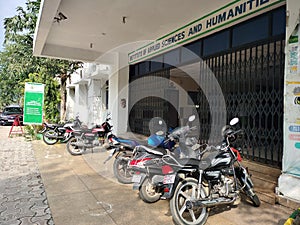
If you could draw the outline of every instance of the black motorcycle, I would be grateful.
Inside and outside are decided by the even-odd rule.
[[[111,131],[112,129],[112,125],[108,121],[112,119],[108,116],[105,121],[101,125],[97,125],[90,129],[80,129],[73,132],[74,137],[71,138],[68,142],[66,146],[66,147],[68,151],[71,155],[80,155],[88,149],[92,149],[95,147],[100,146],[104,143],[107,136]]]
[[[239,199],[241,192],[245,193],[256,207],[260,206],[260,201],[253,188],[253,183],[247,170],[240,164],[241,158],[239,151],[232,147],[232,143],[244,132],[240,130],[235,131],[234,127],[238,122],[238,117],[230,121],[230,126],[226,126],[223,130],[223,134],[225,139],[221,145],[215,147],[211,146],[206,148],[201,155],[201,159],[173,159],[170,157],[164,159],[164,163],[172,168],[168,177],[168,182],[170,195],[170,209],[173,219],[176,224],[187,224],[185,225],[204,224],[208,216],[208,208],[223,205],[229,205],[234,203]]]
[[[75,129],[80,129],[82,122],[80,121],[78,116],[77,116],[74,121],[69,121],[63,124],[51,124],[44,122],[43,125],[44,129],[39,133],[42,133],[44,142],[49,145],[53,145],[59,141],[62,143],[66,143],[67,142],[73,137],[74,137],[73,133]]]
[[[106,160],[105,159],[104,164],[107,163],[114,155],[115,159],[113,165],[113,169],[114,175],[120,183],[127,184],[133,183],[132,182],[132,171],[128,169],[128,165],[133,156],[133,151],[136,146],[140,145],[140,143],[134,140],[120,138],[113,134],[109,134],[107,140],[108,138],[108,144],[107,149],[110,153]]]

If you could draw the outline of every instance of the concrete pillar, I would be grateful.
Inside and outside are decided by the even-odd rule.
[[[67,120],[74,119],[75,119],[76,115],[74,113],[75,97],[75,86],[69,86],[67,89],[67,103],[66,118]]]
[[[83,82],[76,85],[75,90],[75,99],[74,110],[74,114],[75,116],[79,115],[79,119],[85,124],[87,125],[88,123],[88,97],[87,82]]]
[[[300,36],[299,22],[300,14],[300,7],[299,0],[287,0],[287,18],[286,37],[285,66],[284,99],[284,144],[282,164],[282,174],[279,178],[278,183],[278,194],[283,195],[283,196],[300,202],[300,128],[300,117],[299,113],[300,107],[300,50],[299,42]]]
[[[100,119],[101,111],[101,105],[102,107],[101,100],[101,94],[102,96],[101,89],[101,80],[95,79],[91,79],[88,86],[88,126],[91,127],[97,124],[101,124],[102,123]]]
[[[123,54],[125,55],[117,54],[114,66],[113,71],[109,79],[109,102],[108,111],[110,111],[112,115],[112,121],[114,128],[113,132],[118,135],[126,132],[128,123],[128,89],[129,73],[129,69],[127,55]],[[126,57],[126,63],[124,63]]]

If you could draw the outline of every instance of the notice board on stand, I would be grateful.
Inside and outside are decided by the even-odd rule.
[[[25,83],[24,105],[24,114],[23,123],[26,124],[32,124],[41,125],[43,121],[43,113],[44,93],[44,86],[46,85],[39,83]]]

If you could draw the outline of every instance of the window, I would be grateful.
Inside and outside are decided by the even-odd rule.
[[[139,66],[139,75],[144,75],[150,72],[150,63],[149,61],[145,61],[143,62],[142,62],[138,64]]]
[[[203,44],[203,55],[206,56],[229,49],[230,40],[229,42],[230,33],[229,30],[225,30],[214,35],[208,37],[204,39]]]
[[[162,69],[163,67],[163,55],[160,55],[160,56],[152,58],[150,61],[151,67],[151,72],[157,71]]]
[[[164,58],[165,68],[166,68],[178,65],[180,61],[180,48],[178,48],[169,52],[165,53]]]
[[[285,7],[283,7],[276,10],[272,13],[273,17],[272,18],[273,22],[272,27],[272,35],[274,36],[278,35],[283,34],[285,33],[286,19],[286,11]]]
[[[201,47],[202,41],[197,41],[186,45],[182,47],[181,52],[181,63],[184,63],[196,60],[200,57],[201,49]]]
[[[233,28],[232,41],[232,47],[235,47],[250,43],[264,39],[268,37],[269,30],[268,15],[263,15],[265,16],[258,17],[244,23],[240,24]]]

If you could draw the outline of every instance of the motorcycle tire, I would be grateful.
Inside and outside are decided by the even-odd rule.
[[[261,203],[259,197],[255,194],[250,196],[249,197],[255,207],[259,207]]]
[[[146,178],[141,185],[141,187],[139,191],[139,196],[144,202],[148,203],[152,203],[156,202],[160,199],[161,195],[161,193],[157,193],[155,189],[151,183],[148,178]]]
[[[48,136],[58,136],[58,133],[54,130],[48,130],[44,132],[43,135],[43,140],[46,144],[51,145],[53,145],[57,143],[58,141],[58,139],[56,138],[51,138]]]
[[[126,160],[122,157],[117,157],[119,158],[116,158],[113,164],[113,167],[114,175],[120,183],[125,184],[129,184],[133,183],[132,181],[133,173],[128,168],[128,160]]]
[[[193,178],[186,178],[178,184],[175,190],[173,197],[170,201],[170,209],[173,220],[177,225],[202,225],[206,223],[208,216],[208,212],[207,207],[203,207],[201,206],[193,208],[188,210],[186,207],[186,200],[193,200],[196,198],[198,190],[198,181]],[[204,199],[206,195],[204,187],[201,190],[201,195]]]
[[[72,137],[67,143],[66,147],[68,151],[71,155],[81,155],[84,151],[85,150],[84,147],[79,147],[76,145],[77,141],[78,140],[74,137]]]

